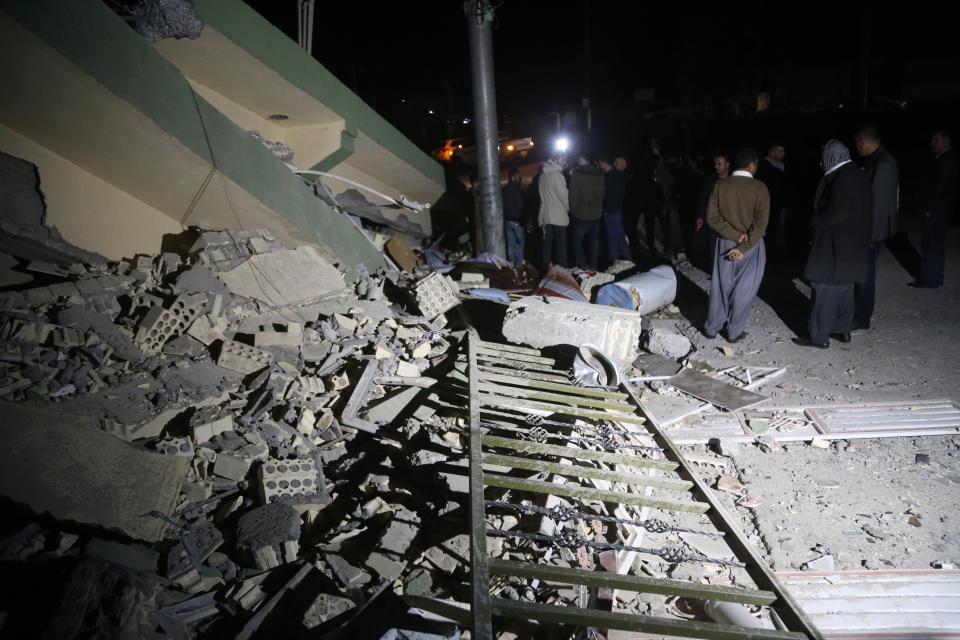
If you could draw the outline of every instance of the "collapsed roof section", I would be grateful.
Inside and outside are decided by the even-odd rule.
[[[0,0],[0,57],[6,90],[0,98],[0,150],[38,165],[49,225],[56,226],[69,243],[114,259],[159,251],[163,235],[180,233],[187,225],[209,228],[264,228],[287,246],[314,244],[347,269],[363,264],[370,272],[390,266],[357,224],[316,197],[314,189],[248,132],[252,127],[237,119],[215,92],[194,83],[104,4],[91,0],[69,3]],[[410,166],[433,162],[405,151],[383,155],[382,165],[370,164],[360,177],[399,195],[398,185],[410,177],[395,167],[376,173],[391,162]],[[208,26],[203,32],[216,41],[217,24],[235,9],[244,16],[242,24],[232,25],[231,38],[245,28],[264,30],[275,40],[283,36],[238,2],[221,10],[197,4]],[[237,69],[250,74],[248,91],[268,96],[278,88],[256,75],[267,67]],[[383,121],[361,130],[413,146]],[[423,178],[429,187],[409,192],[429,202],[438,178]],[[205,48],[175,55],[178,62],[208,55]],[[364,105],[356,111],[368,119],[379,118]],[[315,95],[309,104],[321,114]],[[327,85],[319,90],[347,91]],[[402,173],[391,186],[390,174]],[[255,40],[264,33],[247,34]]]
[[[325,171],[368,185],[398,200],[402,195],[422,203],[434,203],[443,192],[443,169],[407,139],[304,50],[240,0],[193,0],[192,4],[206,25],[198,38],[162,39],[153,46],[185,75],[195,90],[241,127],[257,131],[268,140],[287,144],[294,153],[292,162],[297,168]],[[422,227],[423,235],[430,234],[429,212],[382,211],[388,218],[403,214]],[[330,180],[329,187],[338,195],[349,188],[349,184]]]

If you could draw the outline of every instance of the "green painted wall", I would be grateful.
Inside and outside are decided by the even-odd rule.
[[[117,96],[145,115],[200,157],[209,162],[265,205],[326,247],[348,267],[363,263],[370,270],[388,266],[383,256],[349,220],[331,209],[313,195],[312,190],[267,149],[203,99],[195,95],[184,77],[100,0],[0,0],[0,8]],[[77,113],[78,125],[83,122],[83,113]]]
[[[444,184],[443,168],[409,140],[287,36],[274,27],[241,0],[192,0],[196,10],[207,23],[290,82],[328,107],[345,119],[347,131],[355,137],[359,130],[443,188]],[[327,159],[318,165],[330,166],[334,163]],[[344,157],[338,157],[336,161],[342,161]]]

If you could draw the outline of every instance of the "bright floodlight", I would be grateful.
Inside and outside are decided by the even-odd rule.
[[[557,152],[565,153],[569,150],[570,144],[570,140],[566,137],[558,137],[554,143],[554,147]]]

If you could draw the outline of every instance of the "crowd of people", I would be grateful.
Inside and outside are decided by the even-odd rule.
[[[769,144],[762,158],[753,148],[711,153],[711,169],[701,169],[707,159],[664,157],[655,146],[650,156],[631,165],[626,156],[591,158],[587,153],[551,155],[525,190],[518,169],[511,169],[503,193],[507,260],[518,267],[529,261],[545,269],[552,265],[595,270],[621,259],[671,260],[674,264],[698,257],[711,275],[708,316],[701,329],[708,339],[721,335],[731,344],[743,340],[749,313],[767,269],[768,257],[782,259],[796,244],[793,231],[797,216],[791,212],[785,145]],[[897,161],[882,144],[877,127],[865,125],[853,134],[854,155],[844,143],[833,138],[822,147],[821,178],[812,199],[812,214],[804,222],[810,242],[802,274],[814,292],[807,335],[793,339],[800,346],[828,349],[831,339],[850,343],[852,333],[870,328],[875,301],[877,259],[887,241],[899,232],[900,184]],[[920,193],[922,233],[920,274],[910,286],[935,289],[944,284],[947,227],[957,210],[960,167],[952,149],[950,132],[942,128],[932,135],[930,146],[934,159]]]

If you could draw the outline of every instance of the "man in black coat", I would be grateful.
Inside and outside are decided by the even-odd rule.
[[[910,285],[915,287],[936,289],[944,284],[944,277],[947,227],[956,210],[958,195],[958,162],[952,147],[950,134],[945,130],[939,130],[932,136],[931,149],[936,157],[933,169],[926,182],[923,193],[923,206],[921,260],[921,280]]]
[[[786,178],[784,161],[786,153],[785,146],[781,143],[768,144],[766,156],[760,160],[758,167],[756,178],[766,185],[770,196],[770,223],[768,227],[766,241],[772,250],[772,254],[780,258],[785,241],[786,209]]]
[[[866,281],[855,285],[855,309],[853,327],[853,331],[869,329],[875,304],[875,288],[877,259],[885,241],[897,232],[897,214],[899,207],[899,189],[898,166],[892,154],[883,147],[877,129],[871,125],[866,125],[857,132],[854,139],[858,154],[861,158],[861,166],[870,180],[872,187],[873,224],[867,275]]]
[[[849,342],[854,312],[854,283],[866,281],[873,226],[871,185],[867,175],[851,162],[848,148],[837,140],[831,140],[824,146],[822,165],[825,174],[818,187],[814,205],[813,240],[804,275],[810,282],[814,295],[814,303],[809,322],[809,336],[805,338],[794,338],[793,342],[801,346],[828,348],[830,336],[842,342]]]

